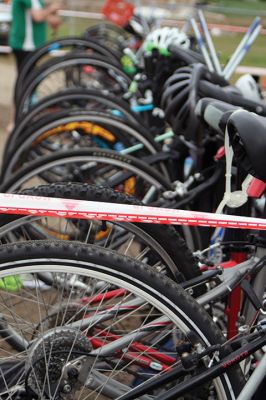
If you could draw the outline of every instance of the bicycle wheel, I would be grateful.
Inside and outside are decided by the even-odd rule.
[[[157,270],[164,271],[173,279],[179,282],[191,279],[201,274],[192,253],[188,249],[184,241],[173,227],[164,225],[139,224],[112,222],[103,223],[98,221],[66,220],[46,217],[42,218],[0,215],[0,241],[4,243],[12,241],[50,239],[78,240],[82,242],[94,244],[117,251],[123,254],[130,255],[141,261],[154,266]],[[123,204],[132,204],[141,205],[141,202],[133,197],[115,191],[109,188],[77,183],[58,183],[26,189],[18,193],[28,196],[35,196],[72,199]],[[194,292],[197,296],[202,292],[199,288],[194,288]]]
[[[154,168],[143,161],[129,155],[124,156],[109,150],[104,150],[92,148],[87,149],[59,152],[57,152],[53,155],[41,157],[34,161],[27,164],[9,177],[2,176],[2,182],[0,188],[1,192],[18,190],[27,187],[31,187],[35,185],[57,182],[84,182],[111,187],[117,190],[134,196],[143,201],[144,204],[159,204],[163,191],[172,190],[172,185],[168,179]],[[188,247],[193,251],[198,249],[198,240],[191,230],[189,226],[182,226],[178,229],[184,238]]]
[[[47,97],[40,101],[26,113],[21,115],[17,115],[16,130],[22,125],[21,130],[28,126],[29,121],[34,122],[44,115],[48,114],[52,111],[57,111],[63,109],[77,108],[85,110],[94,108],[94,110],[101,111],[107,111],[112,112],[113,115],[118,116],[122,119],[128,120],[132,123],[144,123],[141,117],[130,109],[129,104],[125,101],[112,95],[102,91],[89,89],[77,89],[67,89]]]
[[[134,260],[100,248],[73,243],[43,241],[0,246],[0,292],[1,296],[0,311],[1,334],[0,367],[0,394],[2,399],[13,398],[19,393],[29,399],[113,399],[117,399],[155,376],[160,377],[174,368],[180,368],[180,358],[176,349],[181,343],[192,351],[200,345],[203,350],[214,344],[223,342],[223,337],[205,312],[176,284]],[[189,394],[190,399],[206,399],[210,393],[214,399],[235,399],[241,388],[241,373],[239,368],[234,368],[212,382]],[[169,388],[169,384],[141,397],[144,400],[159,399],[162,393]],[[174,385],[192,376],[189,370],[175,378]],[[39,279],[47,275],[46,287]]]
[[[18,117],[14,128],[10,134],[8,140],[5,144],[3,155],[2,165],[4,165],[6,161],[10,159],[12,152],[12,147],[16,145],[20,136],[30,129],[32,132],[32,128],[38,120],[43,120],[44,116],[49,116],[53,113],[63,110],[88,110],[107,111],[113,115],[120,118],[124,121],[127,121],[131,124],[136,124],[139,126],[145,127],[145,122],[135,113],[130,109],[128,104],[124,101],[104,92],[86,89],[68,89],[64,91],[48,97],[38,103],[26,113]]]
[[[99,56],[89,56],[85,53],[74,53],[62,57],[58,57],[43,64],[32,73],[27,79],[24,86],[25,89],[19,98],[17,103],[16,112],[20,115],[24,112],[29,110],[31,106],[36,104],[43,98],[66,88],[88,88],[106,90],[118,96],[128,91],[131,80],[123,71],[109,60]]]
[[[31,187],[38,184],[58,182],[85,182],[114,188],[119,191],[134,195],[146,203],[150,203],[158,198],[163,190],[171,190],[171,183],[163,176],[153,168],[140,160],[130,156],[123,156],[113,151],[94,148],[86,148],[88,149],[71,150],[59,152],[48,156],[44,156],[26,165],[11,176],[10,178],[3,181],[1,187],[2,192],[11,191],[20,189],[24,187]]]
[[[104,44],[113,51],[121,58],[123,55],[123,50],[127,47],[132,47],[137,42],[133,35],[128,32],[122,28],[109,22],[101,22],[87,29],[83,36],[86,38],[94,40],[101,44]]]
[[[102,43],[100,44],[96,41],[75,37],[69,37],[54,40],[47,43],[42,46],[35,51],[28,57],[21,70],[16,82],[15,89],[15,98],[18,99],[20,95],[23,90],[23,86],[30,73],[31,73],[36,66],[40,66],[40,64],[47,61],[47,56],[55,57],[55,53],[56,54],[60,53],[61,56],[69,52],[78,51],[85,51],[89,52],[93,54],[98,54],[106,57],[111,60],[118,66],[121,66],[118,58],[114,52]]]
[[[133,154],[139,157],[149,154],[156,154],[160,147],[146,129],[135,124],[126,123],[120,119],[103,112],[72,110],[68,111],[60,111],[49,116],[45,116],[27,129],[14,141],[9,146],[9,150],[2,165],[5,177],[9,177],[11,173],[15,171],[23,165],[43,155],[47,155],[57,151],[75,148],[93,147],[97,146],[118,151],[140,143],[144,147]],[[167,177],[167,170],[161,162],[161,169]]]
[[[20,169],[9,178],[3,179],[0,187],[0,191],[5,192],[10,192],[31,186],[57,182],[83,182],[111,187],[117,190],[134,196],[143,201],[144,204],[152,204],[161,198],[162,192],[173,189],[168,179],[146,163],[134,157],[128,156],[123,156],[110,150],[106,150],[91,148],[86,149],[58,152],[52,155],[42,157],[26,165]],[[197,244],[194,240],[194,235],[191,234],[190,227],[185,226],[181,226],[180,231],[188,247],[193,251],[198,249]]]

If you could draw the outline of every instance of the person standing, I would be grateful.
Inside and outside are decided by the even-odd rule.
[[[53,1],[49,4],[45,4],[45,0],[12,0],[12,24],[9,39],[9,44],[15,57],[16,62],[17,72],[19,74],[25,60],[35,50],[46,43],[47,39],[48,24],[54,31],[58,28],[61,22],[58,11],[62,6],[62,1]],[[15,98],[10,113],[10,121],[7,127],[7,135],[11,132],[14,127],[15,111]]]
[[[60,18],[57,13],[63,4],[58,1],[54,1],[47,5],[45,4],[45,0],[12,0],[12,25],[9,39],[9,43],[15,57],[18,73],[26,57],[32,53],[36,49],[44,44],[47,39],[47,28],[49,24],[52,29],[57,29],[60,24]]]

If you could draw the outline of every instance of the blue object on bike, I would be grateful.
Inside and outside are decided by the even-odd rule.
[[[154,106],[153,104],[147,104],[145,105],[136,105],[131,107],[132,111],[136,112],[136,113],[140,112],[149,111],[153,110]]]
[[[119,142],[115,143],[113,147],[114,149],[115,150],[119,152],[120,152],[125,149],[125,147],[122,142]]]
[[[57,50],[61,47],[60,43],[52,43],[50,47],[49,45],[48,52],[50,52],[56,50]]]
[[[121,111],[117,110],[112,110],[111,112],[114,116],[121,117],[123,116],[123,113]]]

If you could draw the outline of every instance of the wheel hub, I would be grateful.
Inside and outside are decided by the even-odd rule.
[[[83,354],[89,355],[92,347],[86,336],[76,329],[64,327],[57,327],[48,331],[36,340],[30,348],[28,360],[26,364],[26,389],[29,395],[37,399],[48,399],[52,398],[56,400],[69,399],[73,399],[73,394],[80,388],[80,384],[78,380],[78,374],[64,374],[65,365],[75,359],[79,358]]]

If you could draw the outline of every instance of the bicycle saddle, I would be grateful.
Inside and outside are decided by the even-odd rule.
[[[261,180],[266,182],[266,118],[259,116],[227,103],[209,98],[204,98],[198,102],[195,110],[196,114],[204,120],[207,124],[220,133],[224,133],[227,126],[231,145],[233,149],[236,162],[247,172]]]
[[[266,182],[266,118],[257,115],[243,110],[239,111],[241,112],[234,113],[229,117],[227,125],[230,140],[234,153],[236,161],[245,171],[265,182]]]

